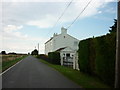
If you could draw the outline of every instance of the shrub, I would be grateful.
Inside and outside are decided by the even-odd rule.
[[[85,40],[80,41],[79,46],[78,54],[80,71],[84,72],[89,74],[96,75],[102,79],[106,84],[110,85],[114,85],[115,69],[115,57],[116,47],[115,49],[116,43],[115,45],[116,41],[116,36],[112,34],[108,34],[100,37],[92,38],[94,39],[90,38]]]
[[[91,38],[89,42],[89,64],[90,74],[95,75],[96,74],[95,71],[95,63],[96,53],[95,49],[94,38],[93,39]]]
[[[111,35],[107,35],[105,36],[97,37],[96,40],[95,44],[96,46],[96,59],[95,61],[96,65],[95,69],[96,67],[96,72],[99,77],[106,83],[110,85],[114,85],[115,70],[115,48],[114,44],[115,46],[115,41],[114,39],[110,41],[110,39]]]
[[[48,56],[44,54],[39,54],[41,55],[37,55],[37,58],[42,59],[48,61],[49,61],[49,60]]]
[[[89,58],[89,39],[85,40],[80,41],[79,45],[78,56],[79,60],[78,61],[80,69],[80,71],[88,73],[89,71],[89,60],[88,62]]]
[[[60,64],[60,53],[58,52],[49,52],[48,55],[49,58],[51,63],[56,64]]]

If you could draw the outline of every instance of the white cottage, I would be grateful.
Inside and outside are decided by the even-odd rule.
[[[68,34],[67,33],[67,29],[66,29],[62,27],[61,30],[61,34],[54,34],[52,38],[51,36],[51,39],[46,42],[45,45],[45,53],[47,56],[49,52],[59,51],[60,52],[61,60],[61,65],[71,66],[75,69],[78,69],[78,65],[77,61],[78,63],[77,59],[78,61],[77,57],[77,53],[76,52],[78,49],[79,40],[73,37]]]

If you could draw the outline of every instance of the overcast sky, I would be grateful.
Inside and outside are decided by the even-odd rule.
[[[73,1],[66,11],[63,16],[60,20],[55,27],[53,27],[55,24],[57,20],[63,12],[64,10],[71,0],[2,0],[1,5],[2,3],[2,7],[0,7],[0,17],[2,17],[2,21],[0,21],[0,25],[2,25],[1,33],[0,37],[0,41],[2,41],[2,46],[1,51],[4,50],[8,53],[9,52],[26,53],[30,52],[35,49],[35,45],[36,47],[39,42],[40,48],[40,53],[44,53],[44,44],[51,36],[52,38],[53,33],[61,33],[61,27],[68,27],[83,9],[87,4],[90,0],[79,0],[73,0]],[[117,5],[116,0],[93,0],[75,23],[69,28],[67,33],[71,35],[80,40],[82,40],[90,37],[104,35],[109,32],[109,27],[113,25],[114,20],[117,16]]]

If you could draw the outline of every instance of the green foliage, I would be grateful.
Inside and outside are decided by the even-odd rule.
[[[84,40],[79,43],[79,48],[78,52],[79,56],[78,54],[79,60],[79,64],[80,62],[79,66],[81,71],[84,72],[89,72],[88,62],[89,64],[88,59],[89,61],[89,38],[88,40]]]
[[[79,60],[78,59],[79,63],[79,66],[81,71],[84,72],[91,74],[94,74],[95,70],[95,61],[94,63],[95,59],[95,51],[94,44],[92,43],[94,43],[92,38],[88,38],[90,39],[82,40],[79,44],[79,48],[78,52],[79,56],[78,54]]]
[[[81,71],[84,72],[85,72],[89,74],[96,75],[103,81],[109,85],[110,85],[114,86],[115,70],[115,63],[116,47],[116,33],[117,25],[117,21],[115,20],[114,24],[111,28],[110,26],[111,29],[109,34],[94,38],[93,36],[93,38],[80,41],[79,46],[78,54],[79,62],[79,66]]]
[[[49,57],[48,56],[44,54],[39,54],[41,55],[37,55],[37,58],[47,60],[45,61],[49,61]]]
[[[36,48],[35,50],[31,52],[31,55],[38,55],[38,50]]]
[[[115,47],[113,47],[114,43],[113,42],[115,41],[110,42],[109,37],[111,36],[106,35],[108,36],[97,37],[96,40],[95,44],[96,46],[96,61],[95,59],[96,67],[96,73],[104,82],[110,84],[108,85],[113,85],[114,83],[114,78],[115,74],[114,76],[115,70],[115,49],[114,51]]]
[[[112,33],[116,32],[117,31],[116,26],[117,28],[117,21],[118,20],[114,19],[114,25],[111,27],[110,28],[109,32]]]
[[[1,54],[6,54],[6,51],[1,51]]]
[[[92,40],[92,37],[89,41],[89,64],[90,74],[94,75],[95,73],[95,63],[96,53],[95,49],[94,38]]]
[[[60,53],[58,52],[49,52],[48,55],[49,58],[51,63],[56,64],[60,64]]]

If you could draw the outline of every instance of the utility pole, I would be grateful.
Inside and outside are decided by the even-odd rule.
[[[120,0],[118,0],[118,12],[117,25],[117,36],[116,40],[117,38],[116,43],[116,61],[115,74],[115,88],[120,88],[120,55],[119,57],[120,53]]]
[[[38,56],[39,54],[39,42],[38,44]]]

